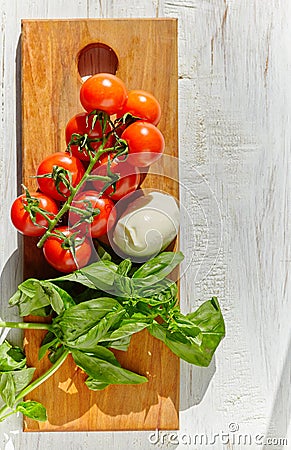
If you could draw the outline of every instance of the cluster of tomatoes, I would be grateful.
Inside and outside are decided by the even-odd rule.
[[[159,159],[164,149],[164,137],[157,127],[161,114],[160,105],[153,95],[141,90],[133,90],[128,92],[122,80],[112,74],[100,73],[89,78],[83,83],[80,92],[80,100],[85,111],[77,114],[68,121],[66,128],[66,151],[53,153],[40,162],[36,175],[39,190],[30,193],[24,186],[25,192],[14,201],[11,208],[11,219],[18,231],[27,236],[39,236],[38,247],[42,247],[45,258],[56,270],[68,273],[86,265],[89,261],[92,253],[91,241],[88,237],[98,238],[106,234],[116,221],[115,202],[136,190],[140,182],[140,167],[147,167]],[[63,223],[68,215],[67,224]]]

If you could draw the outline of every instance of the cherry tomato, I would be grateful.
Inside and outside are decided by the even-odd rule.
[[[49,264],[57,270],[64,273],[69,273],[80,268],[84,267],[88,262],[90,258],[92,250],[89,242],[86,238],[79,246],[77,243],[75,250],[75,261],[70,249],[66,249],[62,247],[64,241],[60,238],[55,236],[50,236],[45,242],[43,248],[43,252],[45,257]],[[67,238],[73,234],[73,231],[64,226],[62,227],[55,227],[54,232],[58,231],[63,233]]]
[[[88,116],[89,113],[83,112],[78,114],[71,118],[69,122],[67,123],[65,132],[66,136],[66,140],[67,146],[69,143],[74,133],[82,135],[87,134],[90,139],[95,139],[102,138],[102,128],[99,121],[96,122],[94,127],[92,131],[92,116]],[[79,151],[78,145],[71,145],[71,150],[73,155],[78,158],[84,161],[89,161],[90,158],[85,148],[83,151]],[[108,148],[113,146],[115,140],[112,134],[109,136],[104,148]],[[90,144],[95,151],[97,151],[103,141],[96,142],[91,142]],[[109,123],[106,127],[105,134],[108,134],[111,130]]]
[[[155,125],[159,123],[161,115],[161,108],[159,103],[155,97],[151,93],[141,90],[133,90],[128,93],[127,100],[120,113],[118,113],[118,118],[126,113],[131,113],[132,115],[151,123]]]
[[[103,235],[112,228],[115,222],[116,218],[116,212],[114,208],[115,206],[112,200],[105,195],[100,197],[97,191],[89,190],[91,191],[84,191],[79,194],[75,196],[72,206],[84,210],[86,210],[88,206],[95,209],[99,209],[99,214],[94,217],[93,221],[90,225],[83,221],[80,225],[81,230],[85,232],[89,225],[90,228],[90,233],[93,238],[97,238]],[[69,213],[69,222],[71,226],[75,224],[79,221],[82,216],[74,211]]]
[[[69,155],[69,153],[63,152],[57,152],[50,155],[43,160],[40,164],[37,170],[37,176],[52,173],[54,166],[58,166],[63,168],[71,172],[72,178],[72,184],[74,187],[79,183],[82,178],[84,174],[85,170],[81,162],[78,158]],[[40,190],[46,194],[57,200],[61,201],[65,201],[67,196],[68,198],[70,194],[69,189],[65,186],[63,182],[60,183],[59,188],[62,194],[59,193],[55,185],[55,181],[51,178],[37,178],[38,185]]]
[[[126,128],[121,137],[123,139],[127,142],[129,150],[128,162],[133,165],[139,167],[147,167],[159,159],[164,151],[165,144],[163,134],[153,124],[141,121],[137,121]]]
[[[24,206],[28,205],[27,204],[26,194],[21,194],[13,203],[11,209],[11,219],[13,224],[18,231],[24,235],[29,236],[42,236],[45,232],[48,226],[48,222],[40,213],[36,213],[35,217],[36,223],[35,225],[32,221],[29,212],[25,210]],[[37,206],[48,214],[49,218],[51,218],[58,213],[58,207],[55,201],[51,198],[46,195],[36,192],[34,192],[29,195],[33,198],[31,199],[36,199]]]
[[[80,91],[80,100],[82,105],[86,111],[90,112],[94,110],[101,110],[111,115],[116,113],[121,110],[127,98],[127,92],[123,81],[114,75],[106,73],[99,73],[87,79],[83,84]]]
[[[119,201],[123,197],[128,194],[134,192],[138,188],[140,181],[140,173],[137,168],[131,165],[126,161],[115,159],[113,154],[110,154],[111,164],[110,169],[113,173],[117,173],[120,175],[120,179],[116,183],[116,188],[114,191],[114,187],[112,184],[104,193],[109,196],[113,201]],[[100,165],[91,173],[94,175],[106,176],[107,174],[108,155],[103,155],[100,159]],[[104,182],[97,180],[92,182],[95,188],[99,193],[104,186]]]

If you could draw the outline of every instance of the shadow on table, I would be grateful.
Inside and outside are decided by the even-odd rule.
[[[286,438],[291,418],[291,400],[290,387],[291,365],[291,338],[290,338],[285,360],[277,390],[266,435],[264,440],[271,439],[282,439]],[[276,445],[276,449],[280,450],[286,448],[286,444]],[[268,450],[272,447],[265,445],[262,450]]]
[[[22,237],[18,234],[17,244],[17,248],[9,258],[6,263],[0,275],[0,282],[1,298],[4,303],[1,303],[1,314],[6,317],[11,316],[11,311],[7,310],[7,304],[10,297],[16,290],[18,285],[22,280],[22,264],[23,242]],[[16,76],[15,80],[16,100],[15,116],[16,130],[16,141],[17,175],[17,195],[20,195],[21,191],[22,173],[22,131],[21,108],[21,39],[19,38],[17,45],[15,61]]]
[[[14,294],[17,289],[18,284],[22,281],[22,241],[21,237],[18,237],[18,248],[14,251],[6,262],[4,266],[0,275],[1,309],[1,315],[2,319],[10,320],[11,314],[15,316],[14,310],[18,313],[17,309],[13,308],[8,308],[8,302],[10,297]]]
[[[181,361],[180,394],[180,411],[188,410],[187,409],[200,403],[203,399],[207,391],[209,385],[216,371],[215,354],[212,360],[208,367],[199,367],[190,365],[183,361]]]

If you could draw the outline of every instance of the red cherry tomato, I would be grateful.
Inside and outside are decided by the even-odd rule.
[[[114,204],[112,200],[105,195],[99,197],[96,191],[91,190],[89,191],[85,191],[75,196],[72,206],[84,210],[89,206],[100,211],[94,218],[92,223],[90,225],[83,221],[80,225],[80,230],[84,229],[84,233],[89,225],[90,229],[90,233],[93,238],[97,238],[103,235],[112,228],[115,222],[116,218],[116,212],[114,208]],[[82,216],[74,211],[69,213],[69,222],[71,226],[75,224],[79,221]]]
[[[25,210],[24,206],[28,203],[26,198],[26,194],[21,194],[13,203],[11,209],[11,219],[13,224],[18,231],[24,235],[29,236],[41,236],[45,233],[48,226],[48,222],[40,213],[36,213],[35,217],[36,223],[35,225],[32,221],[29,212]],[[51,220],[58,212],[58,207],[55,201],[51,198],[41,193],[34,192],[30,194],[32,198],[38,200],[38,207],[46,212]]]
[[[115,114],[121,110],[127,98],[127,92],[123,81],[114,75],[106,73],[99,73],[87,79],[83,84],[80,91],[80,100],[82,105],[86,111],[90,112],[94,110],[101,110],[111,115]]]
[[[69,153],[63,152],[57,152],[50,155],[43,160],[40,164],[37,170],[37,176],[52,173],[54,166],[58,166],[63,168],[71,172],[72,178],[72,184],[74,187],[79,183],[82,178],[84,174],[85,170],[81,162],[78,158],[69,155]],[[38,185],[40,190],[46,194],[57,200],[61,201],[65,201],[70,194],[70,192],[66,186],[61,181],[59,188],[62,194],[59,193],[55,185],[55,181],[51,178],[37,178]]]
[[[139,167],[147,167],[159,159],[164,151],[165,144],[163,134],[152,124],[147,122],[137,121],[126,128],[121,137],[123,139],[127,142],[129,150],[128,162],[133,165]]]
[[[50,236],[45,242],[43,248],[43,252],[45,257],[49,264],[57,270],[64,273],[69,273],[80,268],[84,267],[88,262],[90,258],[92,250],[89,242],[86,238],[80,245],[76,245],[75,252],[75,261],[70,249],[62,248],[63,239],[54,236]],[[67,238],[74,232],[66,227],[58,227],[54,229],[54,232],[58,231],[63,233]]]
[[[161,108],[159,103],[155,97],[151,93],[141,90],[133,90],[128,93],[128,97],[126,102],[122,110],[118,115],[118,118],[126,113],[130,113],[134,116],[138,117],[143,120],[151,123],[155,125],[159,123],[161,115]]]
[[[115,191],[113,185],[108,188],[105,192],[111,199],[115,201],[119,201],[123,197],[128,194],[134,192],[138,188],[140,181],[140,173],[137,168],[129,164],[125,161],[114,159],[114,155],[110,154],[111,164],[110,169],[113,173],[117,173],[120,175],[120,179],[116,183],[116,187]],[[106,176],[107,174],[108,155],[103,155],[100,159],[100,165],[91,173],[94,175]],[[99,193],[104,186],[104,182],[97,180],[92,182],[95,188]]]
[[[102,128],[99,121],[96,122],[94,127],[92,131],[92,116],[88,116],[87,112],[83,112],[78,114],[71,118],[69,122],[67,123],[65,132],[66,136],[66,140],[67,146],[69,143],[74,133],[82,135],[87,134],[90,139],[98,139],[103,137]],[[80,150],[77,145],[71,145],[71,150],[73,155],[78,158],[84,161],[89,161],[90,158],[86,149]],[[109,136],[104,148],[108,148],[113,146],[115,140],[112,134]],[[95,151],[97,151],[102,143],[102,141],[92,142],[90,144]],[[111,130],[110,124],[107,124],[105,134],[108,134]]]

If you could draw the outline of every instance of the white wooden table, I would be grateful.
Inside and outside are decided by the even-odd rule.
[[[291,3],[287,0],[27,0],[1,0],[0,60],[1,80],[0,88],[1,108],[0,114],[1,224],[1,316],[17,319],[14,311],[7,312],[7,300],[21,278],[21,264],[16,233],[9,220],[9,209],[17,191],[17,144],[20,134],[19,111],[19,61],[16,62],[21,18],[174,17],[179,18],[179,105],[180,157],[186,162],[187,174],[181,166],[181,173],[197,197],[195,201],[182,189],[182,203],[187,204],[194,223],[193,235],[189,240],[189,230],[182,226],[181,246],[188,259],[194,254],[190,267],[182,281],[182,307],[185,311],[216,294],[220,300],[226,321],[227,335],[209,368],[203,369],[181,364],[181,404],[179,433],[161,433],[155,447],[156,436],[147,432],[83,433],[21,433],[22,419],[15,417],[0,425],[0,450],[18,449],[25,450],[61,448],[65,450],[178,448],[205,449],[291,449],[291,439],[289,427],[289,445],[279,440],[287,437],[291,411],[290,386],[290,301],[286,298],[289,290],[287,271],[291,259],[288,253],[288,187],[288,157],[290,153],[291,64],[290,25]],[[204,255],[202,270],[209,275],[203,278],[197,270]],[[268,438],[274,441],[262,445]]]

